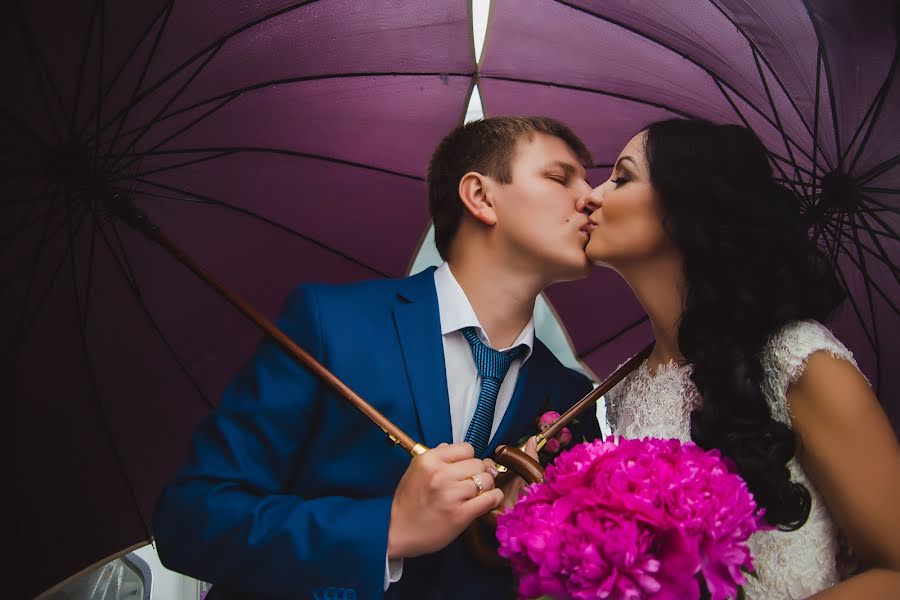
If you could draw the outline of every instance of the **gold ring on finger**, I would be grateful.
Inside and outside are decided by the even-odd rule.
[[[474,474],[469,477],[475,485],[477,490],[477,496],[484,492],[484,485],[480,478],[479,474]]]

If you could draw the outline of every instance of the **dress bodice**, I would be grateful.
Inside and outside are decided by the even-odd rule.
[[[759,579],[751,578],[745,586],[748,598],[770,600],[804,598],[836,583],[839,578],[837,559],[840,548],[838,530],[820,493],[810,481],[799,463],[794,458],[787,464],[793,480],[806,486],[812,497],[811,513],[805,524],[794,532],[770,531],[757,532],[748,540]],[[627,438],[649,437],[690,439],[690,413],[703,402],[691,377],[691,367],[668,363],[651,372],[645,362],[608,393],[606,398],[608,422],[614,433]],[[791,417],[785,394],[789,385],[801,376],[810,355],[821,350],[856,365],[851,352],[822,325],[813,321],[800,321],[789,324],[769,340],[763,352],[764,390],[773,418],[791,426]]]

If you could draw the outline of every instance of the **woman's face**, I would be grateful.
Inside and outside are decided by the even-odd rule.
[[[588,197],[583,200],[584,210],[590,213],[590,220],[594,225],[585,252],[592,262],[615,268],[619,268],[655,258],[672,249],[663,227],[662,211],[650,182],[648,166],[644,149],[646,132],[641,132],[631,139],[619,155],[609,179],[594,189]]]

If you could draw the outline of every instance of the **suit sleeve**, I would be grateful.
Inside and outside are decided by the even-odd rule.
[[[217,409],[201,424],[194,436],[189,460],[159,499],[154,517],[156,543],[161,560],[170,568],[228,588],[267,596],[313,597],[315,589],[324,586],[352,587],[360,598],[381,597],[392,497],[354,498],[338,496],[303,498],[287,493],[289,480],[304,473],[297,471],[321,395],[320,383],[269,339],[265,339],[249,364],[233,379]],[[300,287],[287,301],[277,324],[288,336],[320,360],[324,352],[314,288]]]

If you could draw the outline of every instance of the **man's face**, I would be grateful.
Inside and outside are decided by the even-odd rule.
[[[519,262],[522,268],[536,271],[552,282],[570,280],[586,276],[591,266],[584,249],[589,237],[587,216],[576,208],[577,201],[591,191],[584,168],[571,148],[562,139],[544,134],[534,134],[532,139],[519,139],[511,167],[512,183],[493,186],[497,224],[495,233],[501,236],[512,260]]]

